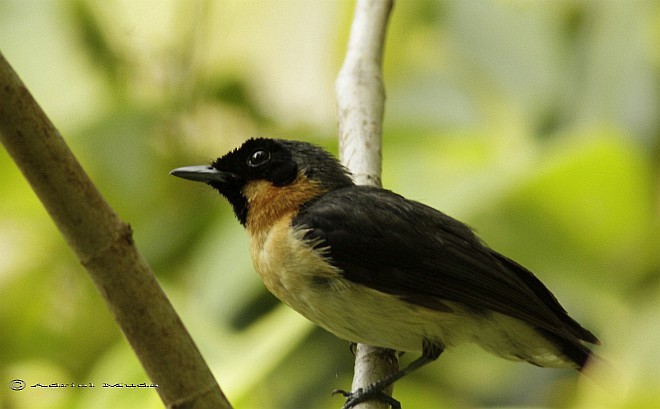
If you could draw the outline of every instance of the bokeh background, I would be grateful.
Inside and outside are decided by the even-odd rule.
[[[388,33],[384,66],[387,98],[383,148],[383,185],[468,222],[489,245],[528,266],[549,286],[572,315],[602,338],[598,353],[610,362],[610,375],[604,387],[571,371],[545,369],[498,359],[468,344],[445,353],[439,361],[397,383],[394,394],[408,408],[660,408],[660,250],[658,244],[660,133],[660,3],[656,1],[505,1],[401,1],[396,4]],[[70,0],[0,0],[0,49],[47,112],[106,198],[135,231],[135,238],[235,408],[338,408],[343,401],[329,392],[350,386],[353,361],[347,343],[313,326],[269,296],[251,267],[246,236],[225,203],[209,188],[170,177],[168,171],[182,165],[204,164],[255,135],[302,139],[337,150],[333,83],[344,55],[354,5],[352,1]],[[101,389],[102,383],[149,381],[94,288],[6,152],[0,150],[0,408],[161,408],[155,391]],[[17,378],[33,383],[95,383],[97,388],[9,390],[8,383]]]

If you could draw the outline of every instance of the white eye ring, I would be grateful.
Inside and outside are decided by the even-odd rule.
[[[252,167],[256,167],[260,166],[264,164],[270,160],[271,156],[270,152],[265,150],[257,150],[248,158],[247,162],[248,166]]]

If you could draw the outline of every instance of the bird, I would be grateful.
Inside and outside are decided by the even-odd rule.
[[[594,355],[589,344],[600,344],[599,339],[570,316],[546,286],[527,268],[487,246],[467,225],[431,207],[383,188],[355,184],[351,174],[333,155],[315,144],[285,139],[253,138],[207,165],[180,167],[169,172],[174,176],[208,184],[228,200],[236,217],[249,235],[250,255],[255,269],[269,291],[304,317],[342,339],[403,352],[421,353],[420,357],[401,370],[364,388],[353,391],[337,390],[346,398],[345,409],[371,399],[379,399],[399,409],[400,403],[383,392],[385,388],[409,373],[437,359],[448,348],[471,342],[490,353],[509,360],[524,361],[540,367],[573,368],[581,371]]]

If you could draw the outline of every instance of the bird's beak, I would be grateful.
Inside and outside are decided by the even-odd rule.
[[[205,165],[200,166],[190,166],[178,168],[171,171],[170,174],[184,179],[201,182],[210,183],[216,182],[217,183],[224,183],[236,177],[233,173],[223,172],[216,169],[211,166]]]

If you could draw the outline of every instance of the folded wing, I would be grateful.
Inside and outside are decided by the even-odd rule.
[[[458,302],[476,310],[491,310],[508,315],[528,323],[548,335],[578,345],[583,341],[598,344],[598,339],[569,316],[549,290],[527,269],[484,245],[466,225],[432,208],[383,189],[361,186],[354,186],[333,191],[307,204],[293,220],[293,225],[308,229],[306,237],[317,246],[327,247],[329,259],[343,272],[344,278],[382,292],[396,295],[409,302],[443,311],[448,308],[443,300]]]

